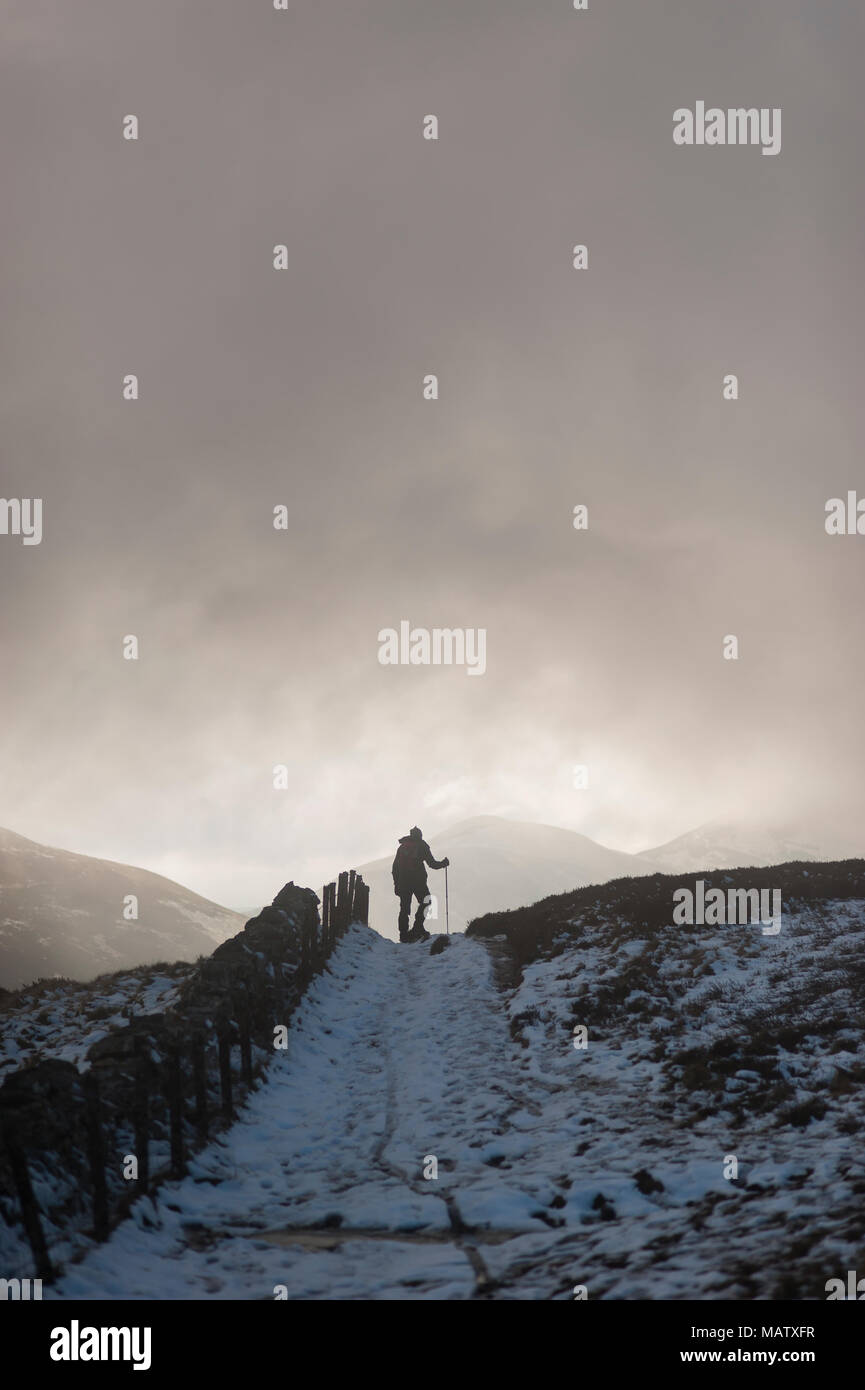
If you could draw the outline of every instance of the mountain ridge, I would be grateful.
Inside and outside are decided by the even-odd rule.
[[[762,867],[789,862],[832,862],[861,857],[865,851],[865,840],[858,842],[852,837],[837,837],[831,846],[819,843],[799,826],[766,824],[744,821],[715,820],[706,822],[660,845],[651,846],[636,855],[666,872],[691,872],[723,868]]]
[[[426,837],[436,858],[450,858],[449,889],[451,931],[460,931],[474,917],[488,911],[513,909],[558,892],[627,875],[646,876],[658,870],[647,859],[608,848],[577,831],[541,823],[484,815],[465,819]],[[397,904],[391,877],[391,866],[399,834],[407,833],[408,825],[395,835],[392,853],[357,866],[370,890],[370,925],[390,940],[396,937]],[[428,922],[431,930],[445,927],[444,873],[429,871],[429,886],[433,901]]]
[[[47,975],[87,980],[106,972],[166,960],[192,960],[211,951],[243,926],[244,917],[163,876],[131,865],[47,846],[3,827],[0,831],[0,988],[15,989]],[[131,895],[138,899],[138,919],[124,919],[124,900]]]

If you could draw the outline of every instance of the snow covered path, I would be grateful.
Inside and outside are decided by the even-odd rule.
[[[68,1274],[50,1296],[172,1298],[230,1297],[273,1298],[275,1285],[284,1285],[289,1297],[471,1297],[483,1291],[489,1276],[484,1250],[523,1232],[550,1232],[542,1219],[556,1190],[547,1179],[502,1172],[498,1165],[526,1151],[526,1130],[539,1122],[540,1110],[522,1081],[502,996],[496,988],[488,948],[458,935],[444,952],[431,958],[428,946],[399,946],[357,926],[341,942],[326,973],[314,983],[289,1031],[289,1048],[273,1058],[267,1084],[245,1105],[234,1128],[194,1160],[188,1178],[160,1189],[157,1218],[148,1204]],[[425,1159],[438,1162],[438,1178],[424,1178]],[[475,1237],[464,1228],[490,1225],[491,1230]]]
[[[435,957],[426,945],[399,946],[358,925],[347,932],[291,1022],[288,1050],[275,1054],[265,1083],[242,1109],[235,1125],[193,1160],[187,1179],[160,1188],[156,1205],[140,1201],[105,1246],[95,1247],[45,1297],[273,1299],[571,1299],[578,1284],[593,1298],[822,1298],[825,1279],[855,1267],[862,1231],[856,1037],[836,1029],[830,1058],[818,1029],[820,1008],[846,1018],[850,1000],[827,993],[825,959],[860,958],[860,910],[837,904],[829,915],[792,917],[778,939],[710,937],[697,948],[663,936],[651,943],[610,922],[569,942],[561,953],[527,964],[517,989],[498,990],[493,970],[497,945],[458,935]],[[766,1009],[783,1010],[790,989],[789,1011],[807,1037],[763,1055]],[[724,1095],[703,1093],[703,1074],[677,1076],[698,1048],[724,1061]],[[797,1127],[780,1128],[772,1087],[781,1084],[786,1104],[808,1108]],[[574,1019],[592,1018],[590,1048],[573,1047]],[[808,967],[818,972],[813,1005],[801,996]],[[813,1101],[825,1093],[840,1100],[809,1117]],[[730,1153],[742,1164],[736,1181],[724,1175]]]

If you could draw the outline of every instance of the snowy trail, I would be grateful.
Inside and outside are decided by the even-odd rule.
[[[486,946],[457,935],[443,953],[431,958],[428,946],[399,946],[364,928],[351,928],[332,958],[328,972],[315,981],[289,1031],[289,1048],[274,1058],[266,1085],[244,1107],[234,1128],[193,1161],[188,1178],[160,1189],[157,1209],[139,1202],[136,1216],[68,1272],[51,1297],[108,1297],[114,1291],[139,1298],[274,1297],[274,1287],[284,1285],[288,1297],[473,1297],[486,1291],[490,1277],[484,1250],[539,1230],[539,1218],[555,1193],[547,1180],[516,1179],[498,1166],[526,1150],[525,1126],[538,1122],[539,1110],[526,1089]],[[425,1160],[437,1159],[438,1178],[424,1177]],[[541,1223],[547,1245],[552,1232]]]
[[[800,998],[803,958],[858,951],[861,923],[838,908],[826,920],[791,917],[782,938],[743,951],[722,934],[686,956],[601,923],[596,942],[583,935],[559,954],[529,962],[509,993],[496,987],[496,943],[457,936],[435,957],[427,945],[399,946],[358,925],[348,931],[291,1022],[288,1050],[275,1054],[265,1083],[241,1110],[234,1126],[192,1161],[188,1178],[160,1188],[156,1205],[140,1201],[105,1246],[95,1247],[45,1297],[273,1299],[571,1299],[578,1284],[593,1298],[757,1298],[818,1296],[828,1275],[855,1267],[861,1222],[859,1125],[845,1108],[781,1131],[754,1050],[755,1025],[734,1012],[747,998],[761,1028],[767,1002],[779,1009],[783,979]],[[729,1047],[731,1037],[740,1049],[724,1077],[734,1102],[750,1086],[756,1101],[740,1120],[684,1081],[671,1082],[669,1059],[698,1044]],[[776,1065],[831,1086],[837,1065],[853,1076],[859,1064],[845,1033],[829,1061],[819,1039],[798,1054],[780,1050]],[[573,1023],[598,1008],[587,1051],[574,1049]],[[726,1154],[742,1158],[738,1180],[725,1178]],[[606,1001],[613,985],[628,1006]],[[438,1177],[424,1176],[430,1158],[437,1159]],[[657,998],[634,986],[635,979],[648,982]]]

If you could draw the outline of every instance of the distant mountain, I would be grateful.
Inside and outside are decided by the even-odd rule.
[[[559,827],[509,820],[494,816],[481,816],[462,821],[428,838],[435,858],[450,857],[449,888],[451,931],[462,931],[469,920],[486,912],[506,910],[530,904],[546,896],[593,883],[601,883],[627,875],[645,876],[659,869],[644,856],[635,856],[605,848],[584,835]],[[370,925],[389,938],[396,939],[398,904],[393,892],[391,869],[397,838],[390,855],[357,867],[370,888]],[[428,870],[430,890],[436,899],[437,918],[428,922],[431,931],[445,931],[444,872]],[[400,833],[408,833],[408,825]]]
[[[636,856],[666,873],[689,873],[707,869],[766,866],[794,861],[822,862],[860,856],[865,852],[865,837],[857,844],[852,838],[848,843],[833,842],[831,847],[822,845],[796,827],[767,827],[738,823],[708,822],[662,845],[645,850]]]
[[[85,981],[101,973],[159,961],[194,960],[243,928],[244,918],[159,875],[137,868],[44,846],[0,828],[0,987],[13,990],[39,977],[59,975]],[[131,894],[138,898],[138,921],[123,920],[124,899]]]

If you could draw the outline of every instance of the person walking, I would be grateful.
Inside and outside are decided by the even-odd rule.
[[[449,859],[435,860],[427,843],[423,838],[420,828],[414,826],[408,835],[400,838],[392,869],[395,895],[400,899],[399,924],[399,938],[402,943],[427,939],[430,934],[425,931],[424,921],[429,900],[426,867],[438,870],[449,866]],[[409,916],[413,898],[417,898],[418,906],[411,931],[409,931]]]

